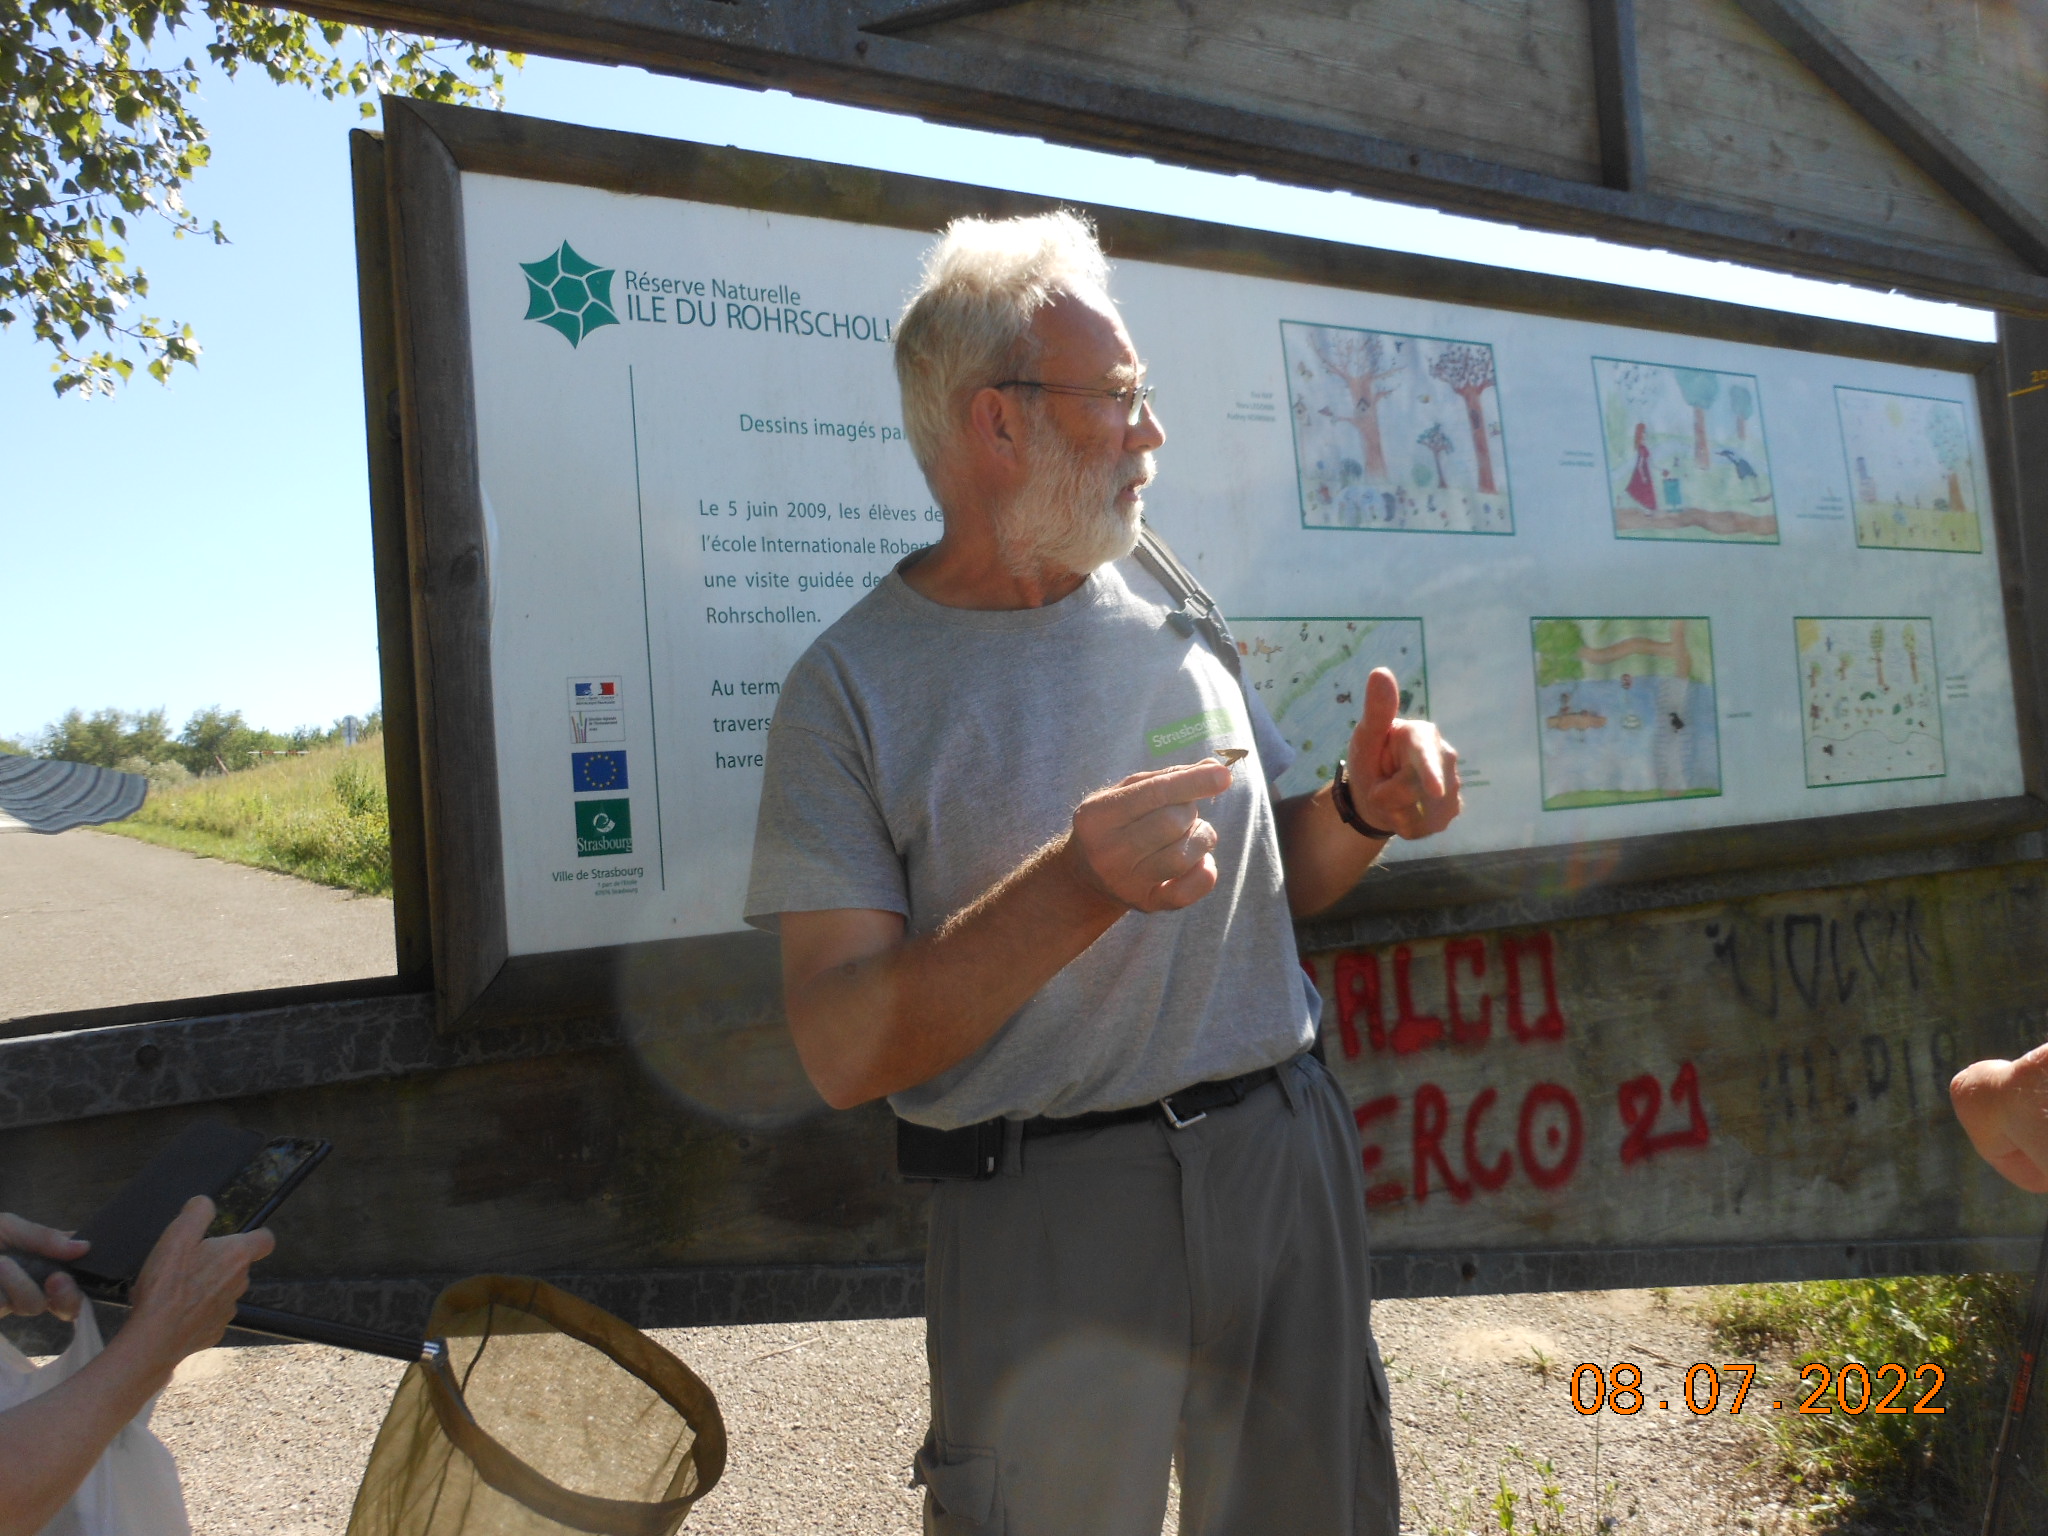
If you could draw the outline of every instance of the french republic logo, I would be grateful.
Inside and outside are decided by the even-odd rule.
[[[629,798],[575,802],[574,808],[578,857],[627,855],[633,851]]]
[[[529,288],[529,307],[524,317],[558,330],[575,348],[593,329],[620,323],[612,306],[611,285],[616,269],[602,268],[582,258],[565,239],[557,251],[539,261],[520,264]]]
[[[569,715],[573,742],[579,746],[601,743],[624,742],[626,738],[623,716],[621,683],[617,677],[585,677],[569,679]]]
[[[573,793],[590,793],[628,789],[626,754],[623,750],[571,752]]]

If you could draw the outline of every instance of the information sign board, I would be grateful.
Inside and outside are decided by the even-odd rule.
[[[1429,714],[1466,753],[1468,812],[1448,834],[1389,856],[1434,859],[2020,797],[2025,785],[1982,414],[1967,353],[1947,367],[1177,264],[1167,254],[1117,261],[1112,285],[1155,384],[1168,438],[1148,514],[1221,602],[1236,627],[1250,682],[1302,756],[1285,787],[1313,788],[1341,754],[1372,666],[1395,666],[1412,712]],[[490,652],[508,953],[531,954],[735,931],[740,919],[765,740],[782,675],[814,636],[940,530],[940,515],[903,439],[889,344],[930,231],[471,171],[459,183],[480,482],[489,549]]]

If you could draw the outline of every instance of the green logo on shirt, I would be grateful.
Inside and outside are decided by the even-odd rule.
[[[1228,736],[1235,730],[1235,723],[1227,709],[1209,709],[1180,721],[1147,732],[1147,743],[1151,755],[1156,757],[1173,754],[1190,745],[1213,737]]]

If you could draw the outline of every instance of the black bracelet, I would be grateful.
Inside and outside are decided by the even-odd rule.
[[[1384,841],[1392,839],[1398,834],[1375,827],[1364,819],[1357,809],[1351,792],[1346,761],[1339,759],[1333,775],[1333,803],[1341,819],[1349,826],[1367,838]]]

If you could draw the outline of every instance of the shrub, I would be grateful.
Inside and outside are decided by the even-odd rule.
[[[1735,1287],[1723,1296],[1712,1319],[1721,1342],[1753,1357],[1780,1348],[1790,1355],[1779,1392],[1787,1411],[1770,1419],[1783,1473],[1803,1492],[1814,1514],[1841,1526],[1871,1524],[1890,1532],[1975,1533],[2028,1299],[2029,1277],[2003,1274],[1922,1277]],[[1848,1362],[1860,1362],[1875,1378],[1884,1363],[1902,1364],[1910,1375],[1894,1407],[1917,1402],[1929,1383],[1910,1374],[1928,1361],[1942,1367],[1941,1414],[1845,1412],[1830,1389],[1828,1414],[1792,1412],[1819,1379],[1801,1384],[1798,1369],[1817,1361],[1837,1372]],[[1888,1374],[1871,1402],[1891,1387]]]
[[[161,785],[134,816],[106,829],[201,854],[241,862],[372,895],[389,895],[392,883],[388,812],[381,742],[374,740],[351,747],[319,747],[302,757],[275,759],[245,771],[222,775],[216,772]]]
[[[118,771],[145,777],[149,782],[151,793],[157,793],[189,781],[193,776],[183,764],[173,759],[153,762],[141,757],[129,757],[115,765]]]

